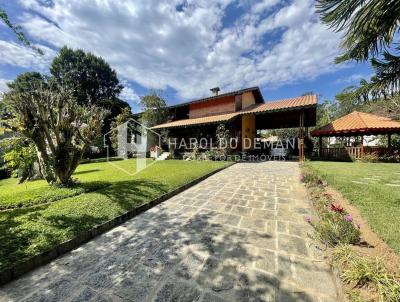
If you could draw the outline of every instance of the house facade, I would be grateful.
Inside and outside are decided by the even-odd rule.
[[[237,139],[238,143],[236,147],[237,151],[250,151],[256,149],[257,133],[261,130],[288,128],[299,128],[299,145],[304,144],[304,139],[308,134],[308,127],[316,125],[316,117],[317,97],[314,95],[307,95],[299,97],[265,102],[263,95],[258,87],[252,87],[245,89],[219,94],[169,107],[170,117],[168,122],[152,127],[152,129],[158,131],[164,129],[169,129],[169,135],[178,138],[202,137],[207,139],[215,136],[216,129],[219,124],[224,124],[230,132],[231,136]],[[299,153],[301,157],[301,145]]]

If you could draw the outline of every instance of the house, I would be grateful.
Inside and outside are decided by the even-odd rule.
[[[304,149],[304,137],[308,135],[308,127],[316,125],[316,115],[317,99],[316,95],[306,95],[298,97],[272,101],[265,101],[263,95],[258,87],[252,87],[220,94],[219,93],[219,88],[212,89],[214,95],[184,103],[179,104],[168,107],[170,114],[170,119],[168,122],[152,127],[152,129],[157,131],[168,128],[170,137],[179,138],[204,138],[210,141],[215,135],[217,126],[222,123],[230,130],[231,136],[237,139],[237,144],[234,149],[238,151],[249,151],[257,149],[257,131],[267,129],[291,128],[296,127],[300,129],[299,144],[303,146],[299,148],[299,154],[301,157]]]

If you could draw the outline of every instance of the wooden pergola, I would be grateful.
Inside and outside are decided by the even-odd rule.
[[[361,159],[367,154],[375,153],[382,154],[393,151],[391,144],[391,134],[400,134],[400,122],[388,118],[367,113],[355,111],[334,121],[311,132],[312,137],[319,137],[319,142],[318,157],[322,159],[345,159],[345,157],[356,159]],[[368,136],[371,135],[387,135],[387,147],[370,147],[364,146],[364,136]],[[323,137],[346,137],[348,142],[347,146],[342,147],[324,148],[322,141]],[[350,140],[351,137],[356,139],[358,146],[350,146]]]

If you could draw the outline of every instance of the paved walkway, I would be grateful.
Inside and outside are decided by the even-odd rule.
[[[299,182],[299,170],[297,162],[267,162],[262,163],[241,163],[224,170],[193,187],[45,266],[40,268],[0,289],[0,300],[9,301],[200,301],[208,302],[229,301],[337,301],[335,283],[329,268],[308,238],[307,233],[312,231],[303,218],[311,211],[304,187]]]

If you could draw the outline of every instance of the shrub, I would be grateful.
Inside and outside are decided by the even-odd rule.
[[[310,219],[306,219],[314,228],[316,232],[316,238],[325,244],[331,246],[335,246],[339,244],[356,244],[360,242],[360,226],[355,224],[352,217],[346,212],[344,208],[333,203],[333,198],[329,193],[325,192],[322,181],[316,174],[309,170],[302,174],[301,179],[304,182],[308,184],[315,209],[319,217],[315,222]]]
[[[343,211],[343,212],[329,210],[325,212],[320,214],[320,219],[313,225],[315,229],[318,239],[328,245],[333,246],[340,244],[356,244],[360,242],[360,231],[358,227],[354,225],[353,221],[350,215]]]
[[[364,154],[363,158],[360,160],[363,162],[370,163],[374,163],[379,161],[379,155],[375,152],[371,152],[373,153]]]
[[[372,286],[379,295],[379,300],[383,302],[400,302],[400,281],[399,276],[389,272],[381,260],[377,258],[371,259],[360,256],[359,254],[352,250],[350,246],[344,245],[345,246],[340,246],[334,250],[333,255],[334,264],[338,266],[342,271],[341,276],[344,282],[350,283],[354,285],[354,287],[363,287]]]

